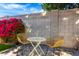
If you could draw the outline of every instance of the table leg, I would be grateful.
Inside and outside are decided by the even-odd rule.
[[[32,50],[29,55],[29,56],[32,55],[32,54],[34,51],[35,50],[38,55],[40,55],[37,50],[36,48],[39,46],[40,42],[36,44],[38,45],[34,46],[34,44],[30,41],[32,46],[33,46],[34,49]]]
[[[43,50],[40,46],[39,44],[39,47],[42,53],[45,55],[44,51]]]

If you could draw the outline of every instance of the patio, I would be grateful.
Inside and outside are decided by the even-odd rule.
[[[40,48],[36,48],[39,54],[41,54],[41,56],[75,56],[79,56],[79,51],[78,49],[74,49],[75,47],[77,48],[79,47],[77,43],[77,46],[76,45],[77,42],[78,44],[79,42],[76,41],[77,37],[79,39],[78,33],[79,29],[78,26],[78,22],[77,22],[79,17],[78,17],[79,15],[74,13],[77,12],[75,11],[79,9],[77,9],[72,9],[68,10],[59,10],[61,11],[55,10],[51,12],[49,12],[45,15],[40,14],[42,13],[35,14],[25,15],[11,16],[14,17],[22,19],[23,22],[25,26],[29,25],[27,26],[32,30],[28,33],[26,33],[28,37],[42,37],[46,39],[46,41],[42,43],[45,43],[43,44],[41,43],[39,44],[40,46],[43,50],[45,54],[46,55],[43,55],[39,49]],[[13,47],[7,50],[0,53],[1,57],[3,55],[18,56],[29,56],[29,53],[33,50],[34,46],[33,48],[32,44],[26,44],[25,45],[26,41],[22,41],[24,42],[20,45],[16,45]],[[51,43],[53,43],[50,45],[53,45],[54,42],[53,40],[56,40],[56,38],[61,39],[62,42],[62,37],[64,42],[65,43],[61,44],[60,41],[58,45],[61,45],[57,48],[54,47],[54,45],[52,48],[48,45],[44,44],[49,41]],[[38,55],[36,54],[38,53],[34,52],[34,56]],[[25,36],[24,36],[24,37],[28,38]],[[17,35],[18,37],[18,32]],[[59,15],[58,13],[59,11]],[[22,34],[21,32],[20,34]],[[22,37],[21,39],[23,39]],[[37,40],[39,40],[38,38]],[[26,17],[27,16],[29,17]]]

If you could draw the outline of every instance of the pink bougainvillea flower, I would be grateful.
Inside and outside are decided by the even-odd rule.
[[[23,29],[24,31],[24,26],[21,20],[21,19],[14,18],[10,18],[9,20],[6,19],[0,20],[0,36],[7,37],[14,35],[15,35],[22,32]]]

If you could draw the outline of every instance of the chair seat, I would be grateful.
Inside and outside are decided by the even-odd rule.
[[[56,41],[52,47],[59,47],[64,43],[64,39],[60,39]]]
[[[19,33],[21,34],[17,34],[18,43],[19,41],[21,44],[25,44],[29,43],[27,40],[27,35],[24,33]]]
[[[64,43],[64,39],[62,38],[58,38],[54,40],[51,40],[51,43],[47,45],[50,47],[55,48],[59,47]]]

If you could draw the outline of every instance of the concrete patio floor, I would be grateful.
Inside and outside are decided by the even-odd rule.
[[[42,51],[40,51],[38,47],[37,49],[38,51],[42,56],[79,56],[79,51],[77,50],[75,50],[71,48],[51,48],[46,45],[42,44],[40,45],[43,50],[45,54],[46,55],[44,55],[41,53],[40,52]],[[9,49],[5,51],[0,53],[0,56],[28,56],[31,51],[32,51],[33,47],[32,48],[31,44],[27,44],[25,45],[16,45],[12,48]],[[37,56],[36,52],[34,56]]]

